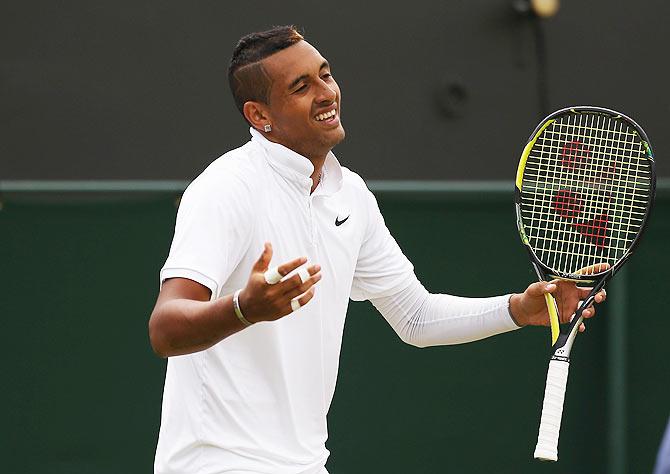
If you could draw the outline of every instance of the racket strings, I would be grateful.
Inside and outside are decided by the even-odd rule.
[[[600,263],[613,264],[626,254],[644,222],[652,189],[652,174],[646,147],[636,131],[624,121],[606,115],[581,113],[562,116],[548,126],[536,140],[527,158],[521,192],[521,213],[526,234],[539,259],[546,265],[562,273],[577,273],[580,269]]]

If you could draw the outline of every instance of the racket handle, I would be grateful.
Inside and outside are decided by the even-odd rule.
[[[558,461],[558,442],[563,409],[565,393],[569,369],[569,362],[556,360],[551,360],[549,364],[542,412],[537,443],[534,456],[537,459],[548,461]]]

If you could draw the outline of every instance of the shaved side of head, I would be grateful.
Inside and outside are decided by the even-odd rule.
[[[234,72],[232,78],[232,84],[233,94],[236,99],[243,106],[246,101],[257,101],[266,104],[270,104],[270,94],[272,83],[272,79],[266,70],[261,61],[249,64],[241,67]]]
[[[266,31],[252,33],[241,38],[234,49],[228,70],[229,85],[239,112],[244,116],[244,104],[249,101],[261,102],[269,105],[270,93],[273,81],[263,65],[262,60],[305,39],[295,26],[278,26]]]

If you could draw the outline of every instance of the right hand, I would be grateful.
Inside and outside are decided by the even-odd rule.
[[[273,253],[271,244],[266,242],[262,253],[259,259],[254,265],[246,287],[241,291],[239,296],[240,308],[246,319],[253,323],[264,321],[274,321],[293,312],[291,305],[291,300],[299,296],[298,301],[302,307],[313,298],[315,289],[314,285],[321,279],[320,265],[311,265],[306,269],[310,276],[303,284],[299,274],[295,274],[290,278],[271,285],[266,282],[264,274],[268,269]],[[281,275],[285,276],[308,261],[304,256],[278,266],[278,270]]]

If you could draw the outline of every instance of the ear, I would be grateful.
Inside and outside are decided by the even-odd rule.
[[[244,115],[246,119],[254,128],[260,132],[263,132],[265,125],[270,124],[271,126],[271,121],[266,107],[261,103],[253,101],[246,101],[243,107]]]

